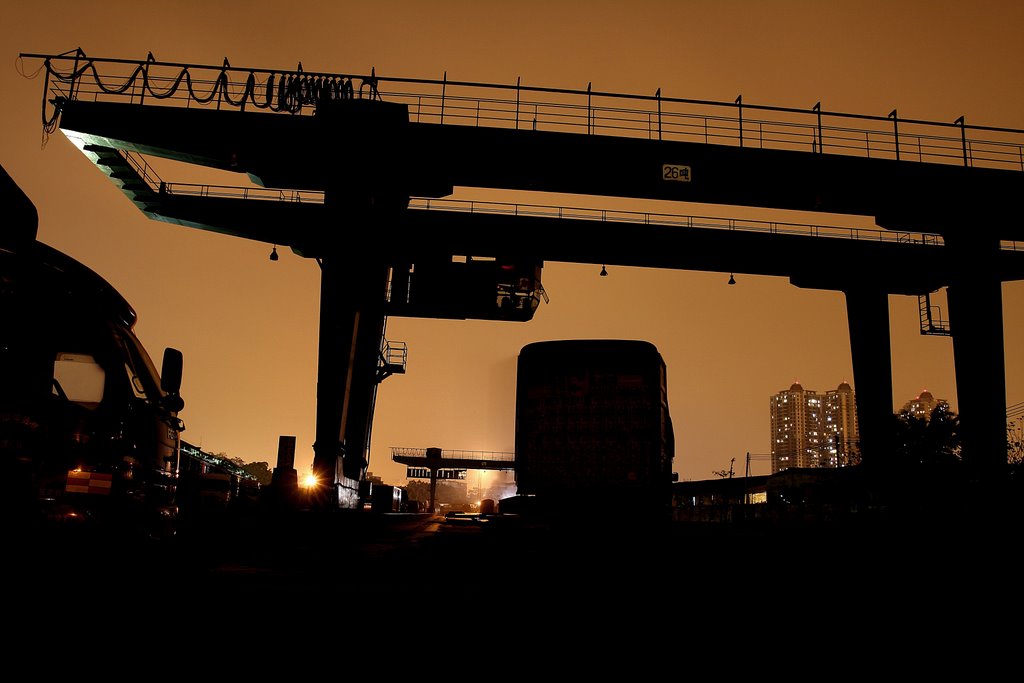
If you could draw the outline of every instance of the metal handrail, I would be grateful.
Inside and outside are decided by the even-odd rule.
[[[154,191],[158,191],[164,184],[161,178],[143,156],[126,150],[122,150],[121,154],[128,164],[134,168],[144,182]]]
[[[298,190],[258,187],[223,186],[185,183],[164,183],[162,187],[164,192],[169,195],[246,199],[295,203],[323,204],[324,200],[324,193],[320,191]]]
[[[728,102],[666,97],[660,93],[644,95],[584,90],[447,80],[400,78],[304,71],[300,63],[296,70],[233,68],[226,59],[220,66],[155,61],[151,54],[144,60],[90,58],[80,50],[57,55],[22,53],[21,58],[42,59],[46,68],[43,121],[48,130],[54,129],[64,99],[119,99],[141,104],[154,101],[181,106],[255,108],[294,114],[312,113],[323,99],[355,97],[387,99],[410,106],[410,121],[433,123],[534,129],[722,144],[981,167],[1024,171],[1024,130],[966,124],[962,116],[952,123],[898,118],[895,110],[888,116],[825,111],[818,106],[808,109]],[[851,126],[837,124],[844,121],[857,122]],[[48,115],[47,100],[55,107]]]
[[[441,451],[441,458],[448,460],[458,460],[475,461],[488,460],[500,462],[514,462],[515,454],[511,452],[502,452],[459,450],[446,450]],[[421,457],[426,458],[428,449],[424,448],[392,447],[392,457]]]
[[[615,210],[547,205],[412,197],[409,203],[410,210],[437,211],[566,219],[716,229],[876,241],[941,245],[944,239],[939,234],[815,224],[804,224],[776,221]],[[166,183],[162,185],[166,194],[274,201],[289,201],[316,204],[324,204],[324,192],[308,190],[281,190],[269,188],[221,186],[175,183]],[[1003,243],[1005,249],[1016,250],[1024,246],[1008,241]]]
[[[899,231],[816,224],[805,224],[776,221],[615,210],[547,205],[412,197],[408,209],[423,211],[444,211],[490,215],[501,215],[640,224],[780,234],[886,242],[911,243],[935,246],[944,244],[942,236],[934,233]],[[324,203],[324,193],[319,191],[184,184],[180,183],[164,183],[163,188],[167,194],[278,201],[290,201],[317,204]],[[1004,241],[1001,248],[1012,251],[1024,250],[1024,243]]]
[[[381,354],[384,363],[391,365],[397,365],[405,368],[407,361],[408,348],[406,342],[402,342],[386,340],[383,348]]]
[[[563,206],[412,197],[409,204],[411,210],[455,212],[552,218],[728,230],[887,242],[911,243],[938,246],[944,243],[941,235],[935,233],[888,230],[817,224],[809,224],[709,216],[626,211]],[[324,204],[323,191],[207,185],[183,183],[162,183],[150,166],[144,177],[155,178],[157,182],[149,181],[154,190],[160,189],[170,195],[181,195],[318,204]],[[1004,251],[1024,251],[1024,241],[1002,240],[999,247]],[[133,153],[123,152],[134,165],[145,164],[143,159],[134,159]]]
[[[409,209],[443,211],[526,217],[536,217],[639,224],[797,235],[828,238],[838,238],[868,241],[911,243],[934,246],[943,245],[943,238],[940,234],[837,226],[705,216],[697,216],[589,208],[445,199],[414,198],[410,199]]]

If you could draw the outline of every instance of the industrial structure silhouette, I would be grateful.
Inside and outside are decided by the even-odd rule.
[[[78,50],[62,54],[22,54],[46,65],[42,124],[49,133],[59,129],[145,213],[154,219],[260,241],[317,260],[322,270],[316,436],[313,470],[331,485],[328,506],[354,507],[364,472],[378,381],[402,368],[384,338],[387,315],[529,321],[545,297],[541,276],[544,261],[630,266],[694,270],[787,277],[795,286],[840,291],[846,296],[863,461],[877,457],[886,423],[892,413],[892,377],[887,296],[896,293],[921,297],[922,332],[952,335],[965,461],[980,478],[996,477],[1005,463],[1005,387],[1001,282],[1024,279],[1024,230],[1010,221],[1024,192],[1024,131],[946,123],[823,111],[820,104],[808,110],[662,97],[504,85],[307,72],[301,69],[256,69],[143,60],[93,59]],[[463,203],[443,199],[461,186],[677,201],[873,216],[880,231],[751,221],[708,222],[692,217],[560,207]],[[231,188],[172,183],[157,177],[144,158],[150,155],[247,174],[252,184]],[[929,295],[948,287],[949,325],[934,319]]]

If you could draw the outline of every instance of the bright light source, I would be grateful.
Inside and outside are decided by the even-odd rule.
[[[302,487],[309,489],[314,488],[319,484],[318,479],[316,475],[311,471],[302,479]]]

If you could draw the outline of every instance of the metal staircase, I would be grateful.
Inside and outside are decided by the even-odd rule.
[[[133,153],[99,145],[86,144],[81,146],[83,152],[139,209],[151,217],[158,212],[159,193],[163,182],[142,156]]]
[[[941,307],[931,304],[931,292],[918,296],[919,301],[920,323],[920,330],[922,335],[945,336],[951,336],[951,332],[949,322],[942,318]]]

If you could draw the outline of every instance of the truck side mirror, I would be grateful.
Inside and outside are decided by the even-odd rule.
[[[161,389],[166,393],[172,395],[177,395],[180,391],[182,378],[183,362],[183,355],[179,350],[169,347],[165,349],[163,359],[161,371]]]

